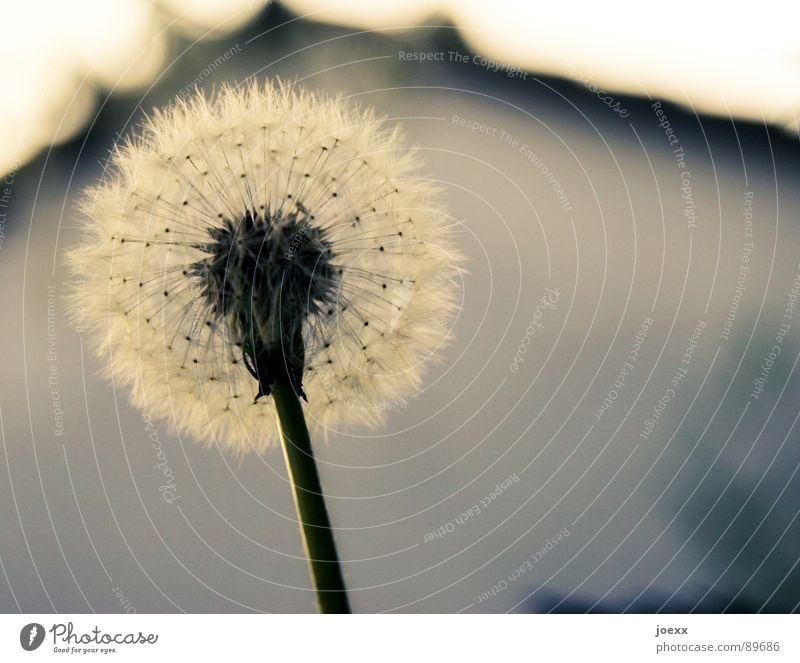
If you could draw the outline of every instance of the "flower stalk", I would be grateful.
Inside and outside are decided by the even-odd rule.
[[[322,613],[350,613],[350,608],[333,536],[301,403],[288,376],[281,372],[275,379],[271,388],[278,416],[281,440],[302,539],[312,581],[316,591],[318,607]]]
[[[417,151],[409,149],[401,133],[370,112],[349,107],[343,99],[326,99],[286,84],[252,83],[248,86],[226,86],[210,99],[200,93],[153,114],[140,132],[116,148],[103,181],[88,190],[83,202],[88,237],[68,255],[70,264],[81,285],[70,298],[74,319],[88,326],[95,351],[105,359],[111,350],[115,360],[107,369],[115,384],[131,387],[133,403],[174,424],[179,431],[239,454],[266,451],[279,442],[283,449],[303,543],[321,612],[349,613],[349,603],[304,415],[318,428],[379,427],[386,419],[385,402],[419,392],[422,368],[451,336],[451,322],[458,308],[458,283],[464,258],[453,241],[456,226],[441,203],[442,191],[421,172]]]

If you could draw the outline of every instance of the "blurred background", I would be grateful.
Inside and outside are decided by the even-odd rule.
[[[6,612],[306,612],[315,609],[280,451],[238,458],[170,435],[165,425],[151,424],[99,375],[101,366],[65,316],[63,251],[81,237],[75,202],[83,188],[101,177],[110,149],[151,111],[201,88],[279,78],[373,107],[404,128],[446,193],[469,263],[453,342],[442,365],[431,367],[424,392],[389,413],[388,426],[374,435],[332,433],[315,444],[354,611],[460,612],[794,612],[800,605],[800,430],[800,310],[800,209],[798,123],[800,72],[796,2],[696,3],[689,8],[579,2],[314,0],[71,0],[67,2],[2,0],[3,102],[0,106],[0,264],[4,380],[0,381],[0,609]],[[163,498],[167,470],[175,498]]]

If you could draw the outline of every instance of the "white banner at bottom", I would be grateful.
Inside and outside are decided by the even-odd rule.
[[[99,659],[117,661],[157,661],[218,660],[235,662],[253,660],[265,661],[375,663],[421,661],[492,661],[591,660],[629,662],[682,660],[726,663],[738,661],[800,661],[800,617],[785,615],[333,615],[14,615],[0,615],[0,661],[82,661]]]

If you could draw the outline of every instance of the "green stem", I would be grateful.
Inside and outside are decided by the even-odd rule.
[[[349,604],[317,470],[302,407],[298,397],[288,379],[277,377],[271,387],[278,415],[283,449],[305,551],[313,584],[315,588],[320,611],[324,613],[350,613]]]

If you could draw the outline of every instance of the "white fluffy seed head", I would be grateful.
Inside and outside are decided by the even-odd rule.
[[[439,201],[441,193],[421,176],[415,152],[406,147],[401,134],[371,112],[284,86],[253,84],[244,89],[226,87],[210,100],[201,94],[152,115],[139,135],[115,150],[104,182],[86,192],[81,209],[88,219],[86,239],[67,256],[78,282],[72,297],[72,308],[89,329],[99,355],[107,359],[113,383],[130,386],[134,404],[191,436],[240,452],[265,449],[278,438],[272,397],[259,397],[259,383],[253,376],[252,344],[284,352],[288,361],[297,363],[308,400],[306,412],[311,428],[381,424],[389,401],[409,400],[420,387],[422,369],[447,340],[459,296],[461,255],[452,242],[452,225]]]

